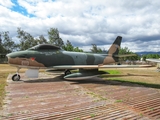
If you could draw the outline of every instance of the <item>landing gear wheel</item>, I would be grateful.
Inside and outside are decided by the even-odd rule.
[[[15,81],[19,81],[20,79],[20,75],[16,74],[15,74],[12,76],[12,80]]]
[[[66,70],[65,72],[65,76],[71,74],[70,70]]]

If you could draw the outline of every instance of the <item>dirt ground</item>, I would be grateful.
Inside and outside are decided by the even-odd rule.
[[[137,83],[139,82],[154,85],[154,84],[156,85],[160,85],[160,72],[157,71],[156,67],[152,67],[148,68],[128,68],[118,69],[116,70],[120,71],[121,75],[111,75],[111,77],[109,77],[110,75],[107,76],[106,74],[106,79],[112,78],[111,79],[115,77],[117,78],[117,77],[123,80],[129,81],[132,82],[137,82]]]
[[[8,77],[6,89],[6,96],[4,102],[3,110],[0,113],[0,119],[8,119],[6,120],[21,119],[36,120],[40,119],[51,120],[49,119],[63,120],[67,119],[76,120],[89,120],[93,119],[104,120],[114,119],[127,120],[156,120],[160,119],[160,73],[156,72],[156,68],[144,68],[136,69],[131,68],[129,69],[117,69],[121,74],[112,75],[108,74],[101,76],[101,78],[94,78],[83,80],[64,80],[61,75],[53,74],[49,74],[41,73],[38,79],[29,79],[25,77],[23,73],[21,73],[22,80],[18,82],[13,82],[11,79],[12,73]]]

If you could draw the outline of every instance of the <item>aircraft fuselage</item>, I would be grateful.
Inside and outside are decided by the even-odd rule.
[[[106,56],[104,56],[100,54],[83,53],[79,52],[72,52],[60,50],[52,51],[51,50],[45,51],[47,50],[42,51],[30,50],[24,50],[26,51],[21,51],[12,53],[7,55],[8,57],[8,63],[12,65],[12,64],[16,65],[27,66],[32,66],[41,68],[45,67],[45,68],[53,66],[62,65],[96,65],[101,64],[103,63]],[[116,61],[111,57],[113,56],[108,56],[108,63],[112,63]]]

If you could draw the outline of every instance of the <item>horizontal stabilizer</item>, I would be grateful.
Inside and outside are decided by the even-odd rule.
[[[114,57],[128,57],[133,56],[137,56],[137,54],[125,54],[123,55],[114,55]]]

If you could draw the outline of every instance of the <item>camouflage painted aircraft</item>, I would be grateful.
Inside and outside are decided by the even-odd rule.
[[[121,36],[118,36],[111,46],[108,51],[108,54],[95,54],[89,53],[73,52],[65,51],[60,48],[59,47],[47,44],[41,44],[28,49],[24,51],[12,52],[14,53],[7,54],[8,59],[8,63],[13,66],[17,67],[17,72],[16,74],[12,76],[12,80],[15,81],[19,81],[20,79],[19,70],[22,68],[28,68],[28,71],[26,71],[26,75],[29,77],[38,77],[38,70],[41,69],[49,69],[60,70],[64,70],[64,78],[67,79],[80,79],[92,77],[96,75],[102,74],[103,73],[98,71],[98,68],[112,68],[137,67],[141,67],[143,66],[129,65],[105,65],[108,64],[118,62],[118,58],[121,57],[132,56],[134,55],[118,55],[122,38]],[[79,69],[79,73],[73,73],[71,74],[70,70],[72,70],[73,69]]]

